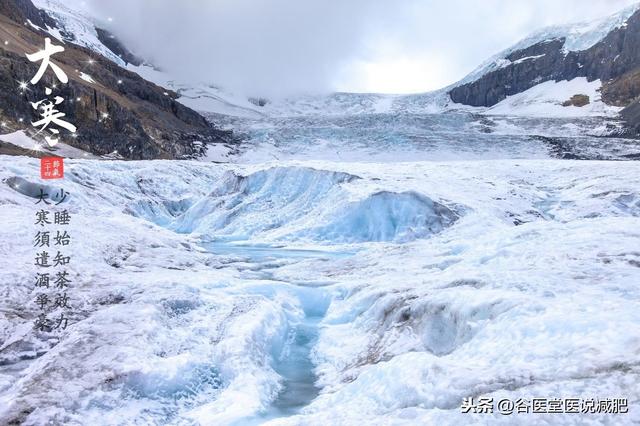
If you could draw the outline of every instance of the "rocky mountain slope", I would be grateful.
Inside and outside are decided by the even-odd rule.
[[[65,52],[55,55],[54,60],[65,72],[69,78],[68,84],[58,86],[55,93],[65,99],[59,108],[66,114],[65,120],[74,124],[78,129],[75,135],[66,132],[61,140],[70,145],[98,155],[115,153],[127,159],[188,158],[202,155],[208,144],[229,142],[233,139],[229,132],[219,130],[198,113],[176,101],[177,94],[147,81],[93,50],[73,43],[72,35],[67,35],[66,40],[53,40],[54,44],[64,44]],[[45,12],[36,8],[30,0],[0,0],[0,63],[0,119],[3,126],[2,133],[18,130],[24,130],[33,133],[37,130],[29,124],[39,118],[30,104],[45,98],[44,87],[53,87],[58,82],[51,71],[35,86],[20,87],[20,82],[27,82],[36,74],[39,64],[30,62],[24,54],[43,50],[45,37],[51,37],[51,32],[64,35],[64,28],[56,28],[57,22]],[[118,51],[113,56],[127,52],[114,40],[111,46]],[[129,62],[134,60],[135,56],[125,53]],[[103,30],[101,38],[111,38]]]
[[[640,93],[640,11],[638,5],[596,22],[542,30],[493,58],[461,82],[449,90],[450,97],[456,103],[480,107],[492,107],[508,97],[521,93],[547,81],[569,81],[582,76],[590,82],[599,80],[602,85],[600,92],[601,99],[606,104],[624,108],[621,113],[636,134],[640,129],[640,116],[637,112]],[[575,93],[575,99],[582,99],[583,106],[586,102],[585,94]],[[576,104],[568,97],[566,106]]]

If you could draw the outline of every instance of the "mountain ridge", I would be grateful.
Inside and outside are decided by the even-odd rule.
[[[637,134],[640,129],[640,118],[634,112],[639,108],[633,106],[639,102],[640,86],[640,5],[635,5],[618,13],[597,21],[609,32],[605,33],[601,27],[596,35],[602,38],[591,37],[590,43],[582,46],[567,46],[571,33],[567,30],[577,26],[565,26],[566,34],[557,31],[541,30],[499,54],[449,89],[448,94],[453,102],[476,107],[491,107],[511,96],[521,93],[541,83],[548,81],[569,81],[579,77],[585,77],[590,82],[596,80],[602,80],[601,97],[604,104],[625,108],[621,112],[621,116],[627,123],[630,133]]]
[[[66,120],[76,125],[79,130],[74,134],[61,134],[63,143],[97,155],[117,154],[126,159],[147,159],[162,158],[171,159],[200,157],[207,151],[207,144],[234,142],[231,133],[217,128],[201,115],[176,101],[178,94],[148,81],[89,48],[63,41],[65,49],[64,54],[58,54],[54,59],[69,77],[69,83],[61,86],[57,93],[65,101],[61,108],[66,115]],[[38,86],[20,87],[19,82],[28,82],[37,70],[37,64],[29,62],[25,55],[43,49],[45,37],[51,36],[39,24],[50,30],[61,31],[53,19],[39,12],[29,0],[0,0],[0,38],[7,41],[0,46],[0,87],[5,96],[0,96],[0,117],[5,131],[24,130],[35,136],[36,129],[24,124],[36,120],[36,115],[30,104],[44,98],[44,87],[52,87],[57,83],[48,72]]]

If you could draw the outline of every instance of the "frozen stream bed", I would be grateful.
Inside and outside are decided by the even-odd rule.
[[[547,414],[536,417],[540,424],[634,424],[640,420],[640,164],[632,161],[583,161],[553,158],[545,148],[529,159],[502,154],[490,158],[485,148],[481,157],[457,161],[432,155],[412,161],[348,161],[284,158],[239,164],[165,161],[145,162],[67,160],[64,182],[49,181],[47,191],[54,192],[62,185],[71,196],[59,207],[71,212],[70,326],[62,332],[35,332],[31,326],[37,314],[33,239],[39,168],[35,159],[0,156],[0,279],[0,424],[129,425],[196,425],[529,424],[532,415],[464,414],[459,409],[464,398],[628,398],[628,414]]]
[[[268,420],[295,415],[319,395],[320,388],[315,384],[318,379],[315,373],[315,367],[311,358],[311,351],[317,342],[320,325],[326,314],[330,301],[330,296],[323,288],[327,284],[305,283],[293,283],[281,284],[277,282],[263,283],[271,280],[274,274],[281,266],[288,265],[304,259],[314,259],[327,260],[333,258],[350,256],[354,253],[322,250],[289,249],[267,244],[252,244],[227,242],[207,242],[202,244],[205,249],[214,254],[228,256],[227,263],[239,262],[249,271],[244,277],[247,281],[254,280],[259,283],[255,288],[246,288],[245,291],[272,299],[280,293],[285,292],[299,304],[303,314],[290,322],[283,346],[274,347],[272,367],[281,378],[281,388],[269,408],[251,419],[244,419],[234,422],[238,424],[261,424]]]

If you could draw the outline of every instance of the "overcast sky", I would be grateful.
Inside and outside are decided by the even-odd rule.
[[[243,94],[273,96],[300,92],[345,91],[398,93],[421,92],[441,88],[460,79],[486,59],[534,31],[545,26],[593,19],[611,14],[637,1],[629,0],[369,0],[89,0],[90,7],[125,42],[160,66],[183,78],[211,82]]]

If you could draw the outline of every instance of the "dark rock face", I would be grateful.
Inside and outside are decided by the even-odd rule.
[[[628,135],[635,137],[640,137],[640,100],[635,101],[621,111],[621,115],[623,119],[627,124],[628,130]]]
[[[0,155],[21,156],[29,156],[37,158],[52,156],[51,154],[47,153],[34,151],[24,148],[19,147],[11,144],[5,143],[0,141]]]
[[[43,11],[36,8],[30,0],[0,0],[0,14],[5,16],[16,22],[23,23],[29,20],[35,25],[44,28],[48,27],[52,28],[56,28],[56,22]]]
[[[46,98],[44,88],[56,86],[55,94],[65,99],[58,109],[66,114],[64,120],[74,124],[78,129],[74,138],[66,129],[61,131],[61,141],[94,154],[103,155],[115,152],[127,159],[192,158],[203,154],[208,143],[233,143],[232,133],[217,129],[201,115],[176,101],[177,94],[147,81],[138,75],[122,68],[111,61],[85,48],[67,43],[64,52],[57,54],[53,59],[65,72],[69,78],[69,84],[60,85],[50,69],[38,84],[23,91],[19,89],[19,82],[28,81],[36,74],[39,64],[29,62],[25,55],[42,49],[47,35],[36,30],[22,22],[24,11],[18,6],[23,3],[31,4],[29,0],[0,0],[4,13],[0,17],[0,39],[9,41],[8,45],[0,44],[0,119],[4,125],[3,131],[24,130],[32,134],[37,130],[30,123],[40,118],[30,104]],[[90,75],[93,82],[85,80],[80,72]],[[19,19],[9,19],[18,15]]]
[[[98,38],[106,47],[121,58],[125,63],[132,64],[138,66],[143,64],[143,60],[136,56],[132,53],[112,34],[109,31],[96,27],[96,30]]]
[[[610,81],[603,85],[601,92],[603,101],[610,105],[622,107],[629,105],[640,97],[640,67],[624,74],[617,78]]]
[[[449,94],[454,102],[475,106],[492,106],[509,96],[522,92],[542,82],[550,80],[570,80],[577,77],[585,77],[590,81],[600,79],[604,82],[617,78],[640,67],[640,10],[629,18],[626,26],[613,30],[602,40],[587,50],[566,53],[562,51],[565,39],[547,40],[514,52],[507,57],[512,63],[503,68],[495,70],[474,81],[452,89]]]

